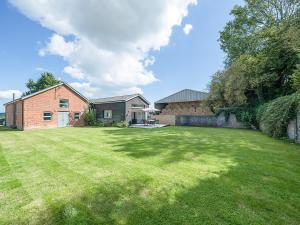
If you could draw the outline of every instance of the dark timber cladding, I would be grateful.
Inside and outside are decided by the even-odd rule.
[[[115,103],[110,103],[94,104],[94,106],[96,110],[96,115],[97,119],[103,120],[104,118],[104,110],[112,110],[112,118],[109,120],[116,121],[124,121],[125,119],[125,109],[126,103],[124,102],[113,102]]]
[[[105,122],[115,122],[126,121],[130,123],[139,123],[143,121],[146,117],[146,115],[143,109],[148,108],[150,103],[140,94],[134,94],[130,95],[118,96],[96,99],[92,100],[91,101],[93,105],[96,110],[96,115],[98,120]]]

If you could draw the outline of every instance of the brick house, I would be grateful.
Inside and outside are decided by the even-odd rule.
[[[138,94],[133,94],[131,95],[117,96],[105,98],[102,98],[91,100],[93,106],[96,111],[97,120],[105,122],[116,122],[125,121],[129,123],[143,123],[147,116],[143,109],[148,108],[150,104],[142,95]]]
[[[155,102],[155,108],[162,110],[160,114],[156,116],[156,119],[160,121],[160,123],[165,124],[175,125],[175,120],[176,116],[184,115],[199,116],[204,116],[213,115],[213,113],[204,103],[208,96],[208,93],[187,89],[183,90]]]
[[[53,86],[29,95],[25,96],[4,104],[6,117],[6,126],[16,128],[21,130],[25,130],[37,128],[50,128],[74,126],[84,126],[83,114],[88,107],[89,103],[87,99],[68,84],[62,82]]]

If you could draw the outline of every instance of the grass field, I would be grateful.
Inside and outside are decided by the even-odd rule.
[[[107,128],[74,128],[21,132],[0,128],[0,224],[156,224],[262,224],[295,225],[300,223],[300,147],[294,144],[279,140],[272,139],[257,132],[245,130],[175,127],[151,130]]]

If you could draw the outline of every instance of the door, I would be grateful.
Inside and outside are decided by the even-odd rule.
[[[68,127],[69,125],[69,112],[58,112],[58,127]]]

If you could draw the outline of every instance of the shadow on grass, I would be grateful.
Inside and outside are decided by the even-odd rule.
[[[4,131],[2,132],[6,131],[4,132],[13,131],[20,131],[20,130],[6,127],[4,126],[0,126],[0,132]]]
[[[165,164],[174,163],[182,161],[187,161],[201,159],[198,157],[204,154],[214,156],[221,158],[224,157],[233,158],[242,150],[261,150],[261,146],[249,143],[250,142],[243,142],[242,137],[241,138],[225,133],[227,132],[231,132],[231,130],[224,131],[220,130],[218,134],[215,134],[216,138],[212,137],[210,132],[206,133],[196,133],[200,129],[184,128],[180,130],[174,129],[163,128],[161,129],[146,131],[142,130],[138,131],[134,129],[130,129],[104,130],[104,132],[110,135],[110,139],[106,142],[113,146],[116,152],[122,152],[131,157],[138,158],[143,158],[159,156]],[[244,130],[239,131],[244,133]]]
[[[259,174],[251,178],[245,177],[244,171],[240,172],[244,168],[238,167],[226,173],[220,173],[217,177],[200,181],[190,188],[176,187],[176,193],[174,193],[175,187],[172,189],[159,190],[151,188],[152,180],[145,178],[141,178],[120,183],[112,183],[108,185],[98,186],[68,201],[49,200],[46,210],[36,216],[36,224],[139,224],[148,225],[157,224],[275,224],[283,224],[296,225],[299,221],[299,199],[293,199],[292,197],[297,188],[296,184],[290,185],[288,190],[283,189],[276,185],[276,181],[272,180],[266,180]],[[283,195],[278,195],[281,191],[285,191]],[[268,187],[271,185],[275,186],[272,188]]]
[[[166,164],[197,159],[201,164],[202,156],[206,155],[215,157],[216,163],[221,162],[223,158],[230,158],[236,165],[227,167],[227,171],[215,171],[213,176],[209,176],[204,179],[198,179],[198,174],[192,175],[196,178],[194,183],[187,185],[173,182],[167,186],[163,186],[158,178],[149,177],[145,175],[134,179],[101,183],[79,194],[75,194],[71,199],[57,199],[51,198],[45,199],[47,208],[30,219],[33,224],[124,224],[213,224],[299,224],[300,218],[300,199],[299,190],[300,182],[299,153],[293,149],[285,151],[287,145],[275,140],[271,143],[272,139],[254,134],[250,132],[245,135],[230,131],[222,133],[222,130],[215,131],[215,138],[211,137],[212,132],[204,132],[200,137],[196,130],[183,129],[180,131],[171,129],[166,132],[164,129],[152,131],[142,131],[123,129],[109,130],[103,130],[109,137],[107,143],[113,146],[114,151],[125,154],[136,159],[146,159],[157,156]],[[21,221],[14,222],[8,221],[12,224],[17,224]]]

